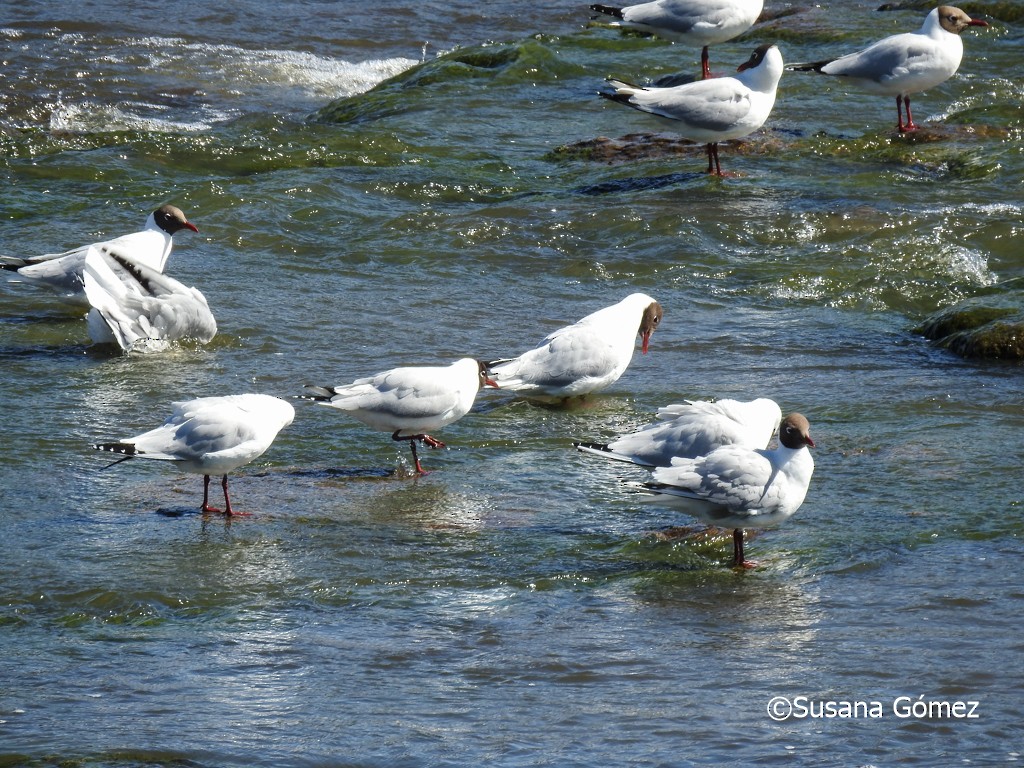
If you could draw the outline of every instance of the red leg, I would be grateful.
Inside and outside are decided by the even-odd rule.
[[[421,441],[432,448],[446,447],[444,443],[426,434],[421,434],[409,436],[399,436],[400,430],[396,430],[392,435],[392,439],[396,441],[402,441],[406,440],[410,441],[411,448],[416,472],[421,475],[426,474],[419,462],[416,444],[417,441]]]
[[[222,479],[222,486],[225,502],[224,514],[229,515],[233,514],[229,497],[228,488],[228,476],[226,473]]]
[[[744,535],[742,529],[736,528],[733,533],[734,553],[733,568],[746,568],[748,569],[756,567],[756,563],[746,560],[744,553]]]
[[[901,133],[911,132],[917,130],[918,126],[913,121],[911,112],[909,96],[897,95],[898,126],[898,131]],[[905,124],[903,120],[903,105],[905,105],[907,119]]]
[[[422,475],[426,474],[421,465],[418,457],[415,438],[410,440],[410,444],[414,461],[415,470],[417,474]]]
[[[701,62],[702,64],[702,79],[711,79],[711,74],[709,62],[709,50],[708,46],[704,46],[702,50]]]
[[[914,122],[912,116],[909,96],[905,96],[904,101],[907,118],[905,129],[908,132],[917,130],[918,126]]]
[[[217,513],[221,511],[217,508],[211,507],[208,502],[208,489],[210,481],[210,475],[204,475],[204,496],[203,503],[200,510],[205,513]]]
[[[718,152],[718,147],[717,143],[709,143],[707,146],[707,151],[709,162],[707,173],[713,175],[722,176]]]

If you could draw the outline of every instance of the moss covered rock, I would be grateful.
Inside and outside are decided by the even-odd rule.
[[[1002,295],[978,297],[939,311],[927,319],[916,331],[965,358],[984,359],[1024,360],[1024,293],[1020,291]]]

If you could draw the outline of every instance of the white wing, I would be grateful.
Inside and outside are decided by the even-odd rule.
[[[90,334],[97,343],[114,340],[125,351],[158,351],[179,340],[193,340],[207,344],[215,335],[218,327],[203,294],[155,270],[109,252],[92,248],[85,258],[84,285],[86,296],[92,308],[88,317]]]

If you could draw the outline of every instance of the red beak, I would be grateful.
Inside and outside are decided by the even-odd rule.
[[[978,19],[971,19],[968,25],[971,26],[976,26],[985,27],[989,26],[985,21]]]
[[[642,341],[642,354],[646,354],[648,351],[649,342],[651,335],[650,331],[641,335]]]
[[[198,228],[193,224],[190,222],[186,221],[183,226],[185,228],[197,233],[199,232]]]
[[[488,386],[496,388],[500,388],[498,382],[497,384],[494,380],[487,376],[484,376],[484,386]]]

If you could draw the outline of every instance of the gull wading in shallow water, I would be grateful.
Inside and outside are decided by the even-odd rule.
[[[83,246],[66,252],[25,258],[0,256],[0,269],[16,272],[17,280],[47,288],[59,293],[65,301],[77,304],[86,304],[83,281],[86,257],[91,252],[97,252],[143,265],[158,272],[163,272],[172,249],[172,236],[184,228],[198,233],[197,227],[187,220],[182,211],[173,205],[164,205],[149,215],[143,230],[107,241]]]
[[[461,419],[470,410],[481,387],[498,385],[490,378],[486,364],[471,358],[464,358],[448,366],[401,367],[382,372],[370,377],[358,379],[350,384],[332,387],[306,385],[308,393],[300,397],[341,410],[374,429],[391,432],[393,441],[410,441],[415,470],[419,474],[425,474],[418,459],[416,442],[420,441],[432,448],[445,447],[444,443],[426,434]]]
[[[728,41],[748,30],[755,22],[761,13],[764,0],[656,0],[648,2],[623,7],[595,4],[590,6],[591,10],[617,18],[613,25],[645,32],[681,44],[701,46],[702,78],[707,79],[711,77],[708,46]]]
[[[718,142],[744,137],[761,128],[771,112],[775,101],[778,83],[783,71],[783,59],[776,45],[763,45],[756,49],[748,60],[738,67],[738,75],[697,81],[673,87],[646,87],[633,85],[619,80],[609,79],[614,93],[600,92],[600,96],[673,121],[673,129],[689,140],[706,143],[709,162],[708,174],[722,175],[718,154]]]
[[[539,346],[515,358],[494,361],[488,364],[497,386],[531,399],[554,401],[565,400],[605,389],[619,379],[631,361],[637,335],[641,337],[641,351],[646,355],[650,339],[662,319],[663,309],[659,303],[646,294],[634,293],[614,305],[594,312],[574,324],[555,331],[546,337]]]
[[[919,31],[887,37],[858,52],[813,63],[791,65],[786,68],[797,71],[812,71],[845,79],[867,92],[896,98],[899,133],[917,130],[911,114],[910,95],[925,91],[942,83],[956,73],[963,55],[963,42],[959,34],[969,26],[988,26],[986,22],[972,18],[960,9],[950,6],[941,6],[930,11]],[[905,105],[906,122],[902,119]]]
[[[752,449],[765,448],[778,428],[782,417],[780,408],[773,400],[762,398],[747,402],[728,399],[713,401],[689,401],[660,408],[657,413],[658,420],[606,444],[578,442],[574,444],[579,450],[591,454],[648,467],[670,467],[674,458],[697,458],[725,445],[736,445]]]
[[[799,509],[806,495],[814,466],[808,447],[815,447],[809,433],[809,423],[802,414],[792,413],[783,419],[779,432],[779,445],[774,449],[752,449],[736,445],[724,446],[696,459],[673,459],[671,467],[654,469],[652,483],[630,485],[692,515],[709,525],[734,529],[734,567],[751,567],[744,557],[743,528],[775,527],[785,521]]]
[[[137,436],[119,441],[93,444],[94,449],[124,455],[113,464],[135,458],[173,462],[181,471],[204,475],[204,495],[201,511],[205,513],[222,511],[209,505],[208,490],[211,475],[221,475],[225,506],[223,512],[228,515],[233,514],[228,491],[228,473],[256,459],[270,447],[280,430],[289,425],[294,417],[294,407],[289,403],[279,398],[261,394],[244,394],[218,397],[207,397],[172,403],[173,413],[163,425]]]
[[[167,349],[173,342],[187,340],[208,343],[217,333],[217,324],[202,293],[142,264],[100,249],[90,249],[85,261],[83,276],[84,291],[91,308],[87,316],[87,323],[91,339],[97,344],[116,343],[126,352],[155,352]]]

